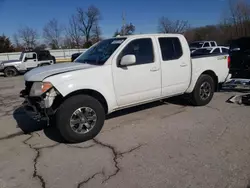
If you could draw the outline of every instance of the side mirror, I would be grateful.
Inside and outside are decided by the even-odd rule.
[[[126,55],[124,56],[123,56],[120,62],[120,65],[123,66],[131,65],[136,63],[136,59],[135,55]]]

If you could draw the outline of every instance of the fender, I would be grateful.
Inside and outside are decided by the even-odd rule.
[[[63,97],[65,97],[70,94],[77,91],[86,89],[87,90],[92,90],[96,91],[102,95],[105,99],[107,103],[108,109],[108,113],[112,112],[116,107],[117,109],[117,103],[112,79],[111,66],[104,66],[96,68],[81,70],[63,73],[61,74],[55,75],[48,77],[43,80],[45,82],[50,82]]]

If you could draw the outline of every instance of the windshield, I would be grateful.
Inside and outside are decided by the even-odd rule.
[[[100,42],[94,46],[78,57],[75,61],[75,62],[80,63],[84,63],[98,65],[103,65],[109,58],[113,53],[126,39],[127,38],[113,38],[111,39],[107,39]]]
[[[188,46],[191,48],[201,48],[203,44],[202,42],[195,42],[193,43],[192,43]]]
[[[25,53],[21,53],[20,57],[19,58],[20,61],[22,61],[24,54]]]

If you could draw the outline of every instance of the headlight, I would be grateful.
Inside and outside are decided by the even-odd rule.
[[[51,88],[53,87],[51,83],[49,82],[34,82],[30,91],[30,96],[39,96],[46,92],[47,91]]]

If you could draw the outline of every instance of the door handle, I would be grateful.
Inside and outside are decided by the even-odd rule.
[[[181,63],[180,66],[182,67],[186,67],[188,65],[185,63]]]
[[[149,70],[152,72],[158,71],[160,69],[156,67],[153,67]]]

